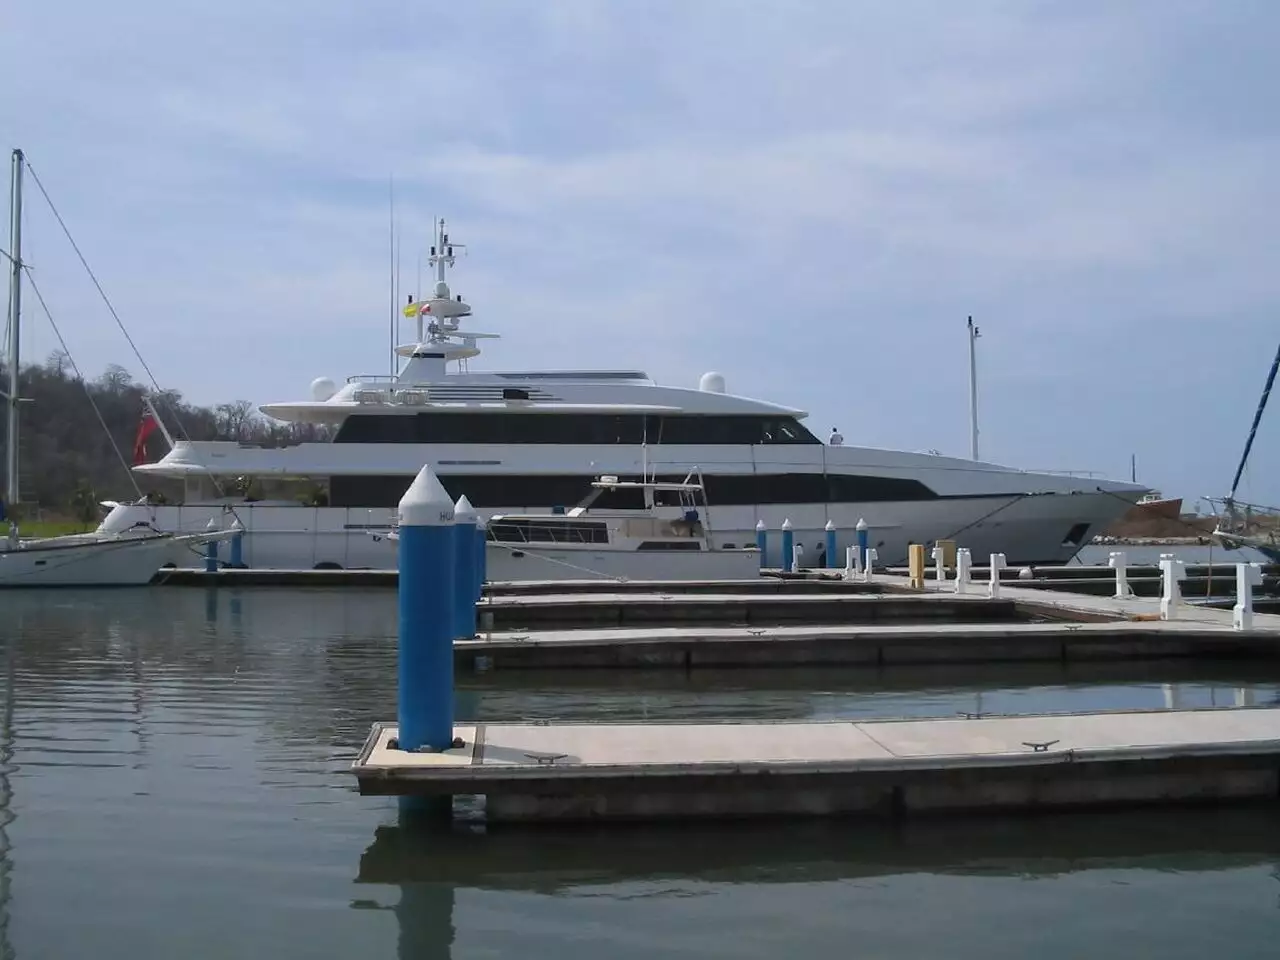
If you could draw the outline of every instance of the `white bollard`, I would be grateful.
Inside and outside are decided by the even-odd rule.
[[[1253,587],[1261,584],[1263,579],[1260,563],[1236,563],[1236,583],[1237,601],[1233,608],[1233,629],[1239,631],[1253,629]]]
[[[1161,620],[1173,620],[1177,618],[1177,613],[1181,598],[1179,583],[1186,578],[1185,563],[1177,559],[1173,554],[1161,554],[1160,566],[1162,573],[1162,595],[1160,609]]]
[[[931,553],[935,568],[935,574],[937,582],[942,583],[946,581],[946,569],[944,564],[945,558],[945,551],[943,547],[935,545]]]
[[[875,561],[879,558],[876,548],[870,547],[866,551],[866,565],[863,574],[864,582],[872,582]]]
[[[857,548],[853,546],[846,547],[845,560],[844,580],[851,581],[855,579],[855,574],[860,572],[860,565],[858,562],[858,553]]]
[[[793,548],[792,563],[792,570],[798,574],[801,569],[801,562],[804,552],[802,544],[796,543]]]
[[[960,595],[965,594],[970,580],[972,561],[970,548],[958,548],[956,556],[956,569],[955,594]]]
[[[1006,556],[1002,553],[992,553],[989,558],[989,576],[988,597],[994,599],[1000,597],[1001,578],[1000,574],[1006,563]]]
[[[1114,597],[1118,599],[1125,599],[1133,596],[1134,592],[1127,581],[1127,555],[1123,550],[1109,553],[1108,565],[1115,570],[1116,586]]]

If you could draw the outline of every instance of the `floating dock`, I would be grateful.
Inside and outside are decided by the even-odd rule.
[[[362,793],[437,798],[481,795],[492,821],[671,819],[860,814],[895,817],[924,813],[1280,798],[1280,708],[865,721],[688,723],[456,723],[453,679],[459,656],[520,665],[707,665],[826,662],[820,656],[867,664],[1030,659],[1182,655],[1272,655],[1280,645],[1280,617],[1249,613],[1247,592],[1261,580],[1257,567],[1238,567],[1242,598],[1238,625],[1229,612],[1179,603],[1176,591],[1184,566],[1165,563],[1167,599],[1159,604],[1129,595],[1117,570],[1122,598],[1048,592],[1034,588],[883,576],[862,578],[863,591],[764,593],[721,585],[703,592],[661,589],[484,593],[473,555],[472,509],[463,497],[456,504],[425,465],[401,501],[398,725],[376,724],[352,767]],[[499,622],[533,624],[542,630],[498,636]],[[432,576],[452,560],[457,577]],[[959,555],[960,577],[968,564],[968,552]],[[554,632],[556,622],[579,629]]]
[[[1184,622],[1052,623],[937,623],[926,624],[786,625],[751,627],[687,626],[509,631],[488,633],[474,639],[454,641],[455,667],[461,671],[599,668],[670,668],[688,670],[703,668],[845,666],[880,667],[907,664],[1073,662],[1184,658],[1219,660],[1246,658],[1255,660],[1280,657],[1280,635],[1256,631],[1234,631],[1227,627]]]
[[[1280,656],[1280,615],[1254,614],[1252,630],[1234,630],[1230,611],[1180,604],[1173,620],[1161,621],[1158,601],[1047,593],[1033,588],[1002,586],[999,598],[990,599],[978,583],[959,596],[947,584],[928,583],[924,591],[911,591],[905,578],[880,576],[870,585],[883,593],[836,596],[792,596],[593,594],[578,597],[549,595],[491,597],[480,604],[480,635],[455,643],[455,665],[466,670],[557,668],[791,666],[1051,661],[1074,662],[1126,659],[1205,658],[1268,658]]]
[[[363,795],[484,796],[486,819],[493,821],[636,820],[786,816],[856,815],[894,817],[934,813],[1029,810],[1144,804],[1280,800],[1280,708],[1233,709],[852,722],[485,724],[454,725],[463,746],[443,752],[406,753],[395,748],[396,726],[376,724],[352,768]]]
[[[603,592],[626,593],[659,591],[686,594],[722,592],[729,588],[734,592],[804,594],[874,592],[882,587],[841,579],[842,570],[808,569],[796,574],[766,569],[758,579],[738,581],[673,581],[660,583],[603,578],[575,581],[539,581],[488,583],[485,588],[487,596],[528,596],[568,592],[579,594]],[[311,569],[245,569],[223,568],[213,572],[184,568],[163,570],[155,582],[168,586],[234,587],[397,587],[399,574],[394,569],[315,570]],[[1019,579],[1019,568],[1005,568],[1000,575],[1003,583],[1046,590],[1108,596],[1114,591],[1114,575],[1108,568],[1097,566],[1032,567],[1032,580]],[[1229,597],[1235,592],[1235,567],[1228,564],[1209,565],[1188,564],[1182,592],[1188,597]],[[1158,597],[1160,590],[1160,570],[1151,566],[1129,566],[1129,583],[1139,597]],[[1280,565],[1263,566],[1265,586],[1255,593],[1259,602],[1266,602],[1266,593],[1280,591]],[[974,582],[988,580],[986,567],[973,568]],[[905,578],[907,571],[896,568],[885,571],[893,578]]]

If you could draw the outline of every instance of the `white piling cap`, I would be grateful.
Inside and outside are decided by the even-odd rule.
[[[219,529],[219,525],[217,519],[211,517],[206,526],[206,530],[211,532]]]
[[[789,518],[786,518],[781,525],[781,530],[788,531],[792,529],[792,524]]]
[[[856,525],[855,529],[859,531],[864,531],[868,529],[868,526],[865,519],[860,518]]]
[[[757,521],[757,523],[755,528],[757,532],[763,532],[767,530],[766,525],[762,519]]]
[[[453,524],[455,511],[453,502],[445,489],[429,466],[424,465],[400,501],[398,507],[398,521],[401,526],[443,526]]]
[[[458,499],[454,505],[454,522],[460,524],[479,524],[479,516],[464,493]]]
[[[828,532],[833,532],[837,529],[833,521],[829,519],[826,523],[824,529]]]
[[[233,521],[231,529],[237,532],[241,532],[245,529],[238,516]]]

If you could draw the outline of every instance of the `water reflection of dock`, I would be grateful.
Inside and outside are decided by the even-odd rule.
[[[560,897],[637,883],[806,884],[885,879],[914,874],[1047,880],[1088,871],[1213,872],[1265,866],[1280,881],[1280,811],[1262,809],[1198,812],[1193,821],[1184,813],[1154,812],[954,821],[945,819],[871,827],[834,822],[634,825],[626,829],[501,829],[482,832],[466,828],[445,829],[403,814],[397,824],[378,827],[357,868],[356,883],[400,888],[393,911],[398,922],[401,957],[450,958],[456,933],[455,910],[459,891],[501,891]]]

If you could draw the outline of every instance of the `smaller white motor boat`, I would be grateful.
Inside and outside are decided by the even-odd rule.
[[[623,481],[615,476],[603,476],[592,482],[591,492],[579,504],[565,512],[493,515],[488,522],[486,544],[486,578],[492,582],[521,581],[612,579],[620,581],[726,580],[756,579],[760,572],[760,552],[754,545],[742,548],[714,546],[706,516],[705,489],[696,470],[681,482]],[[644,508],[612,509],[607,506],[610,492],[641,491]],[[376,539],[399,540],[395,529],[370,533]]]

